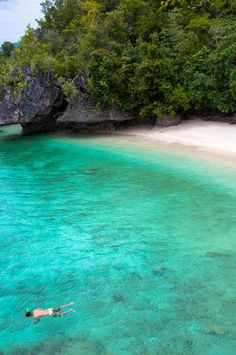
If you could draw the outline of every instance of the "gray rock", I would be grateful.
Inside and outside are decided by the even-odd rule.
[[[186,340],[186,342],[185,342],[187,346],[190,346],[190,348],[193,344],[194,343],[192,339],[188,339],[190,340]]]
[[[152,274],[156,276],[163,276],[166,271],[166,268],[162,266],[157,268],[153,270],[152,269]]]
[[[105,108],[97,108],[95,103],[92,99],[86,88],[87,79],[86,74],[82,73],[76,77],[73,82],[77,89],[78,94],[74,101],[69,104],[65,112],[57,121],[75,129],[82,130],[86,129],[105,130],[111,130],[115,129],[115,123],[117,123],[135,119],[134,114],[128,114],[114,106]]]
[[[27,87],[23,89],[17,95],[12,93],[12,88],[6,88],[6,94],[0,105],[0,125],[13,124],[18,123],[22,125],[24,134],[30,134],[55,130],[61,126],[73,128],[80,131],[114,130],[122,122],[127,122],[135,119],[134,114],[128,114],[123,112],[115,106],[98,109],[87,90],[86,86],[87,82],[87,77],[83,72],[72,81],[77,90],[77,94],[73,101],[68,105],[61,90],[49,72],[47,75],[39,72],[35,76],[29,68],[18,68],[13,75],[22,74]]]
[[[232,124],[236,124],[236,113],[226,114],[218,112],[212,111],[213,112],[204,113],[200,115],[201,114],[192,114],[187,116],[188,119],[196,119],[206,121],[220,122],[224,122]]]
[[[9,90],[8,90],[4,98],[0,104],[0,126],[3,125],[14,124],[19,123],[19,108],[17,104],[17,101],[13,99],[13,96],[11,95]]]
[[[9,88],[3,100],[0,104],[0,124],[10,124],[19,123],[22,125],[24,134],[54,130],[57,126],[57,117],[63,112],[67,106],[60,88],[56,86],[50,74],[46,75],[38,72],[38,75],[33,75],[29,68],[21,68],[17,70],[23,73],[26,86],[19,94],[16,98],[11,92]]]
[[[109,121],[114,122],[122,122],[128,120],[134,119],[134,116],[125,113],[115,107],[106,108],[102,109],[97,109],[95,103],[87,96],[83,98],[77,103],[70,104],[64,114],[60,117],[58,121],[69,124],[72,123],[78,123],[82,125],[85,124],[96,124]]]
[[[224,337],[228,335],[229,333],[228,329],[226,329],[226,328],[222,326],[223,327],[219,326],[206,326],[204,330],[204,334],[207,335],[219,337]]]
[[[115,304],[116,303],[123,302],[124,300],[124,296],[123,295],[119,293],[114,293],[116,294],[113,294],[112,298]]]
[[[182,119],[180,115],[165,114],[156,120],[156,126],[161,127],[167,127],[176,125],[180,124]]]

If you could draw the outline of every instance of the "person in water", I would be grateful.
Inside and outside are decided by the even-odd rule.
[[[65,308],[74,304],[74,302],[71,302],[71,303],[64,305],[61,306],[57,308],[52,308],[46,309],[38,308],[32,311],[28,311],[27,309],[26,316],[27,317],[33,317],[36,323],[37,322],[40,320],[40,317],[52,316],[55,317],[60,317],[72,312],[77,312],[73,309],[70,309],[64,312],[61,312],[61,310]]]

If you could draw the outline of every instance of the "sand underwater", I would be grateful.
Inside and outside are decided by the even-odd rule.
[[[126,137],[78,137],[69,133],[21,137],[16,126],[0,130],[0,354],[105,354],[180,354],[215,355],[236,354],[236,200],[235,169],[160,147],[156,149],[137,142],[128,144]],[[77,312],[60,319],[44,318],[36,326],[24,316],[26,308],[58,306],[69,301],[74,301]]]

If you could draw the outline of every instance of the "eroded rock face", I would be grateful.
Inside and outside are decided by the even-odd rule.
[[[91,130],[111,130],[115,129],[115,124],[117,123],[135,119],[135,115],[125,113],[116,107],[115,106],[111,107],[98,109],[86,89],[86,84],[87,80],[86,75],[82,73],[74,79],[74,84],[76,87],[78,92],[78,96],[73,102],[69,104],[65,112],[58,120],[58,122],[78,130],[82,130],[86,129]]]
[[[156,126],[161,127],[168,127],[180,124],[182,119],[180,115],[176,114],[177,115],[168,114],[166,114],[156,120]]]
[[[57,127],[57,118],[65,109],[67,105],[60,89],[51,78],[51,76],[40,73],[34,76],[29,68],[21,68],[20,70],[23,74],[26,86],[17,97],[14,98],[9,89],[3,100],[0,104],[0,124],[9,124],[20,123],[23,128],[23,132],[27,134],[39,132],[43,132],[53,130]]]
[[[61,127],[68,127],[80,131],[96,131],[113,130],[120,127],[126,127],[132,125],[137,125],[146,123],[153,124],[148,121],[149,119],[144,120],[136,117],[133,113],[126,113],[114,106],[98,109],[95,103],[86,89],[87,79],[86,75],[82,73],[73,80],[77,93],[77,97],[68,105],[60,88],[50,74],[44,74],[39,72],[35,76],[29,68],[18,68],[13,75],[17,75],[20,73],[24,80],[26,87],[18,93],[14,92],[16,88],[8,88],[4,89],[6,93],[0,104],[0,125],[14,124],[18,123],[22,125],[24,134],[30,134],[55,130]],[[226,122],[236,124],[236,113],[229,115],[213,112],[207,114],[197,115],[186,114],[183,118],[186,118]],[[160,127],[168,127],[181,123],[182,117],[179,115],[166,114],[156,120],[155,124]]]
[[[13,98],[9,91],[8,91],[5,96],[3,100],[0,103],[0,126],[3,125],[14,124],[19,123],[19,107],[17,106],[17,102]]]

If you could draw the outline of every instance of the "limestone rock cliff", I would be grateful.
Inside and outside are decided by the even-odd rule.
[[[14,124],[19,123],[19,111],[18,100],[13,98],[13,96],[10,92],[8,89],[3,100],[1,101],[0,102],[0,126],[3,125]]]
[[[5,89],[5,95],[3,99],[0,103],[0,125],[13,124],[18,123],[22,125],[24,134],[30,134],[55,130],[61,127],[66,127],[81,131],[86,131],[93,130],[97,131],[106,130],[113,130],[120,126],[131,125],[137,125],[146,121],[138,117],[133,113],[126,113],[114,106],[102,108],[97,108],[96,104],[92,99],[90,94],[87,90],[87,77],[82,71],[73,81],[77,93],[71,102],[68,104],[62,91],[57,82],[50,73],[44,74],[41,72],[34,73],[28,68],[18,68],[15,73],[16,77],[19,73],[24,84],[22,89],[17,92],[15,83]],[[236,123],[236,114],[226,115],[214,112],[199,116],[187,115],[184,118],[199,118],[205,120],[220,121],[232,123]],[[156,126],[167,127],[179,124],[183,118],[182,116],[167,114],[157,119],[149,118]]]
[[[161,127],[163,128],[172,126],[180,124],[182,119],[181,115],[175,114],[165,114],[163,115],[157,119],[156,120],[156,126]]]
[[[85,74],[82,73],[76,77],[73,82],[76,87],[78,95],[74,101],[69,104],[64,114],[60,118],[59,116],[58,122],[77,130],[110,130],[115,129],[116,125],[121,122],[133,120],[135,119],[135,115],[131,113],[126,113],[114,106],[105,108],[97,108],[95,103],[92,99],[86,88],[87,79]]]
[[[129,121],[135,119],[135,115],[125,113],[116,107],[112,107],[97,109],[95,104],[86,89],[87,77],[83,72],[75,78],[73,82],[77,90],[77,96],[75,100],[68,105],[60,88],[53,79],[49,73],[48,75],[41,73],[33,74],[29,68],[19,68],[18,71],[23,75],[25,86],[18,95],[14,94],[9,86],[6,90],[6,94],[0,105],[0,125],[13,124],[18,123],[22,125],[24,134],[30,134],[55,130],[60,127],[67,127],[79,130],[110,130],[115,129],[115,125],[120,122]]]
[[[0,125],[19,123],[22,125],[24,134],[28,134],[53,130],[57,127],[57,117],[65,110],[66,106],[65,100],[60,88],[55,83],[51,78],[50,74],[46,75],[38,72],[37,75],[33,75],[29,68],[21,68],[17,70],[20,71],[23,76],[25,87],[21,92],[16,95],[11,92],[11,88],[8,88],[5,96],[0,105]]]

